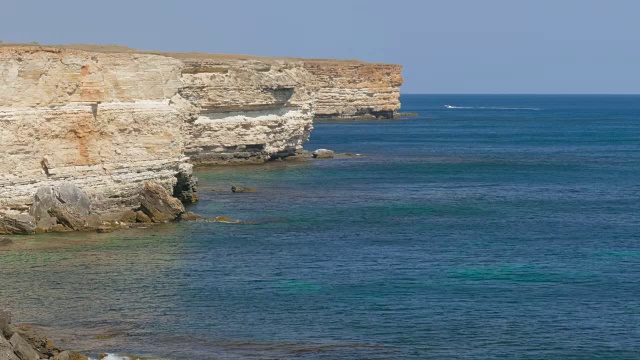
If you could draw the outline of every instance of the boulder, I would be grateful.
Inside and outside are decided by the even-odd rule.
[[[14,333],[10,340],[9,340],[12,346],[12,348],[16,355],[22,360],[40,360],[40,353],[33,348],[28,342],[21,337],[18,333]]]
[[[248,187],[238,186],[235,185],[231,187],[231,191],[234,193],[255,193],[256,191],[256,189]]]
[[[76,230],[84,228],[87,224],[91,207],[91,201],[87,194],[85,193],[74,184],[69,182],[63,182],[53,187],[42,187],[37,190],[34,196],[34,202],[30,208],[29,213],[35,218],[36,222],[37,228],[44,232],[55,228],[56,224],[61,224],[71,229]]]
[[[77,230],[81,229],[86,226],[87,222],[87,214],[84,214],[78,211],[78,208],[69,204],[61,203],[63,204],[58,204],[49,210],[49,214],[53,217],[57,219],[57,221],[70,229]]]
[[[155,182],[145,182],[144,187],[140,194],[140,210],[149,217],[152,222],[157,223],[168,222],[176,219],[181,214],[185,212],[185,208],[181,201],[175,198],[161,185]]]
[[[334,151],[326,149],[318,149],[313,152],[313,158],[321,159],[325,159],[334,158],[335,154]]]
[[[18,213],[14,212],[7,212],[5,213],[0,213],[0,235],[21,234],[34,234],[36,231],[36,222],[35,218],[27,214]]]

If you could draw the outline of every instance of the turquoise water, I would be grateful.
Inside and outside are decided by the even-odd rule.
[[[519,358],[526,359],[640,359],[640,100],[640,96],[514,96],[404,95],[403,111],[419,112],[421,117],[391,121],[317,123],[307,149],[324,148],[366,155],[303,163],[286,161],[257,166],[206,169],[199,171],[201,202],[190,209],[205,216],[223,215],[256,223],[250,224],[184,223],[106,234],[80,234],[19,238],[10,250],[0,249],[0,299],[11,307],[19,321],[40,323],[52,334],[71,338],[70,345],[95,353],[102,351],[136,353],[182,359],[288,358],[447,359]],[[226,191],[233,183],[257,188],[256,194],[234,194]]]

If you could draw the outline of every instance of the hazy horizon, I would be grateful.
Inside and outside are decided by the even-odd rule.
[[[301,2],[292,0],[215,2],[196,0],[158,2],[114,0],[105,6],[75,0],[41,3],[35,1],[5,0],[0,18],[0,40],[6,42],[38,42],[44,44],[116,44],[143,50],[240,54],[263,56],[346,59],[403,64],[405,83],[402,88],[403,94],[609,94],[634,95],[640,93],[640,73],[636,70],[640,59],[640,23],[635,19],[640,10],[640,3],[628,0],[611,2],[570,0],[559,2],[544,0],[533,2],[455,0],[446,2],[398,0],[391,4],[382,0],[329,0],[321,2]]]

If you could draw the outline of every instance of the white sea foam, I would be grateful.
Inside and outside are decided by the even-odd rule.
[[[542,110],[541,108],[527,107],[485,107],[479,106],[481,107],[471,106],[462,106],[444,105],[445,108],[452,109],[481,109],[502,110],[532,110],[537,111]]]

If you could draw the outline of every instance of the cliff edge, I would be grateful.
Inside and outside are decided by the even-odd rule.
[[[0,145],[0,234],[97,229],[112,224],[170,221],[180,217],[184,210],[178,199],[185,203],[197,201],[196,180],[192,175],[192,165],[208,164],[259,163],[275,158],[295,155],[308,139],[316,117],[374,117],[391,118],[400,105],[398,86],[402,83],[401,66],[348,61],[266,58],[238,55],[219,55],[138,51],[124,47],[79,45],[49,46],[2,44],[0,48]]]

